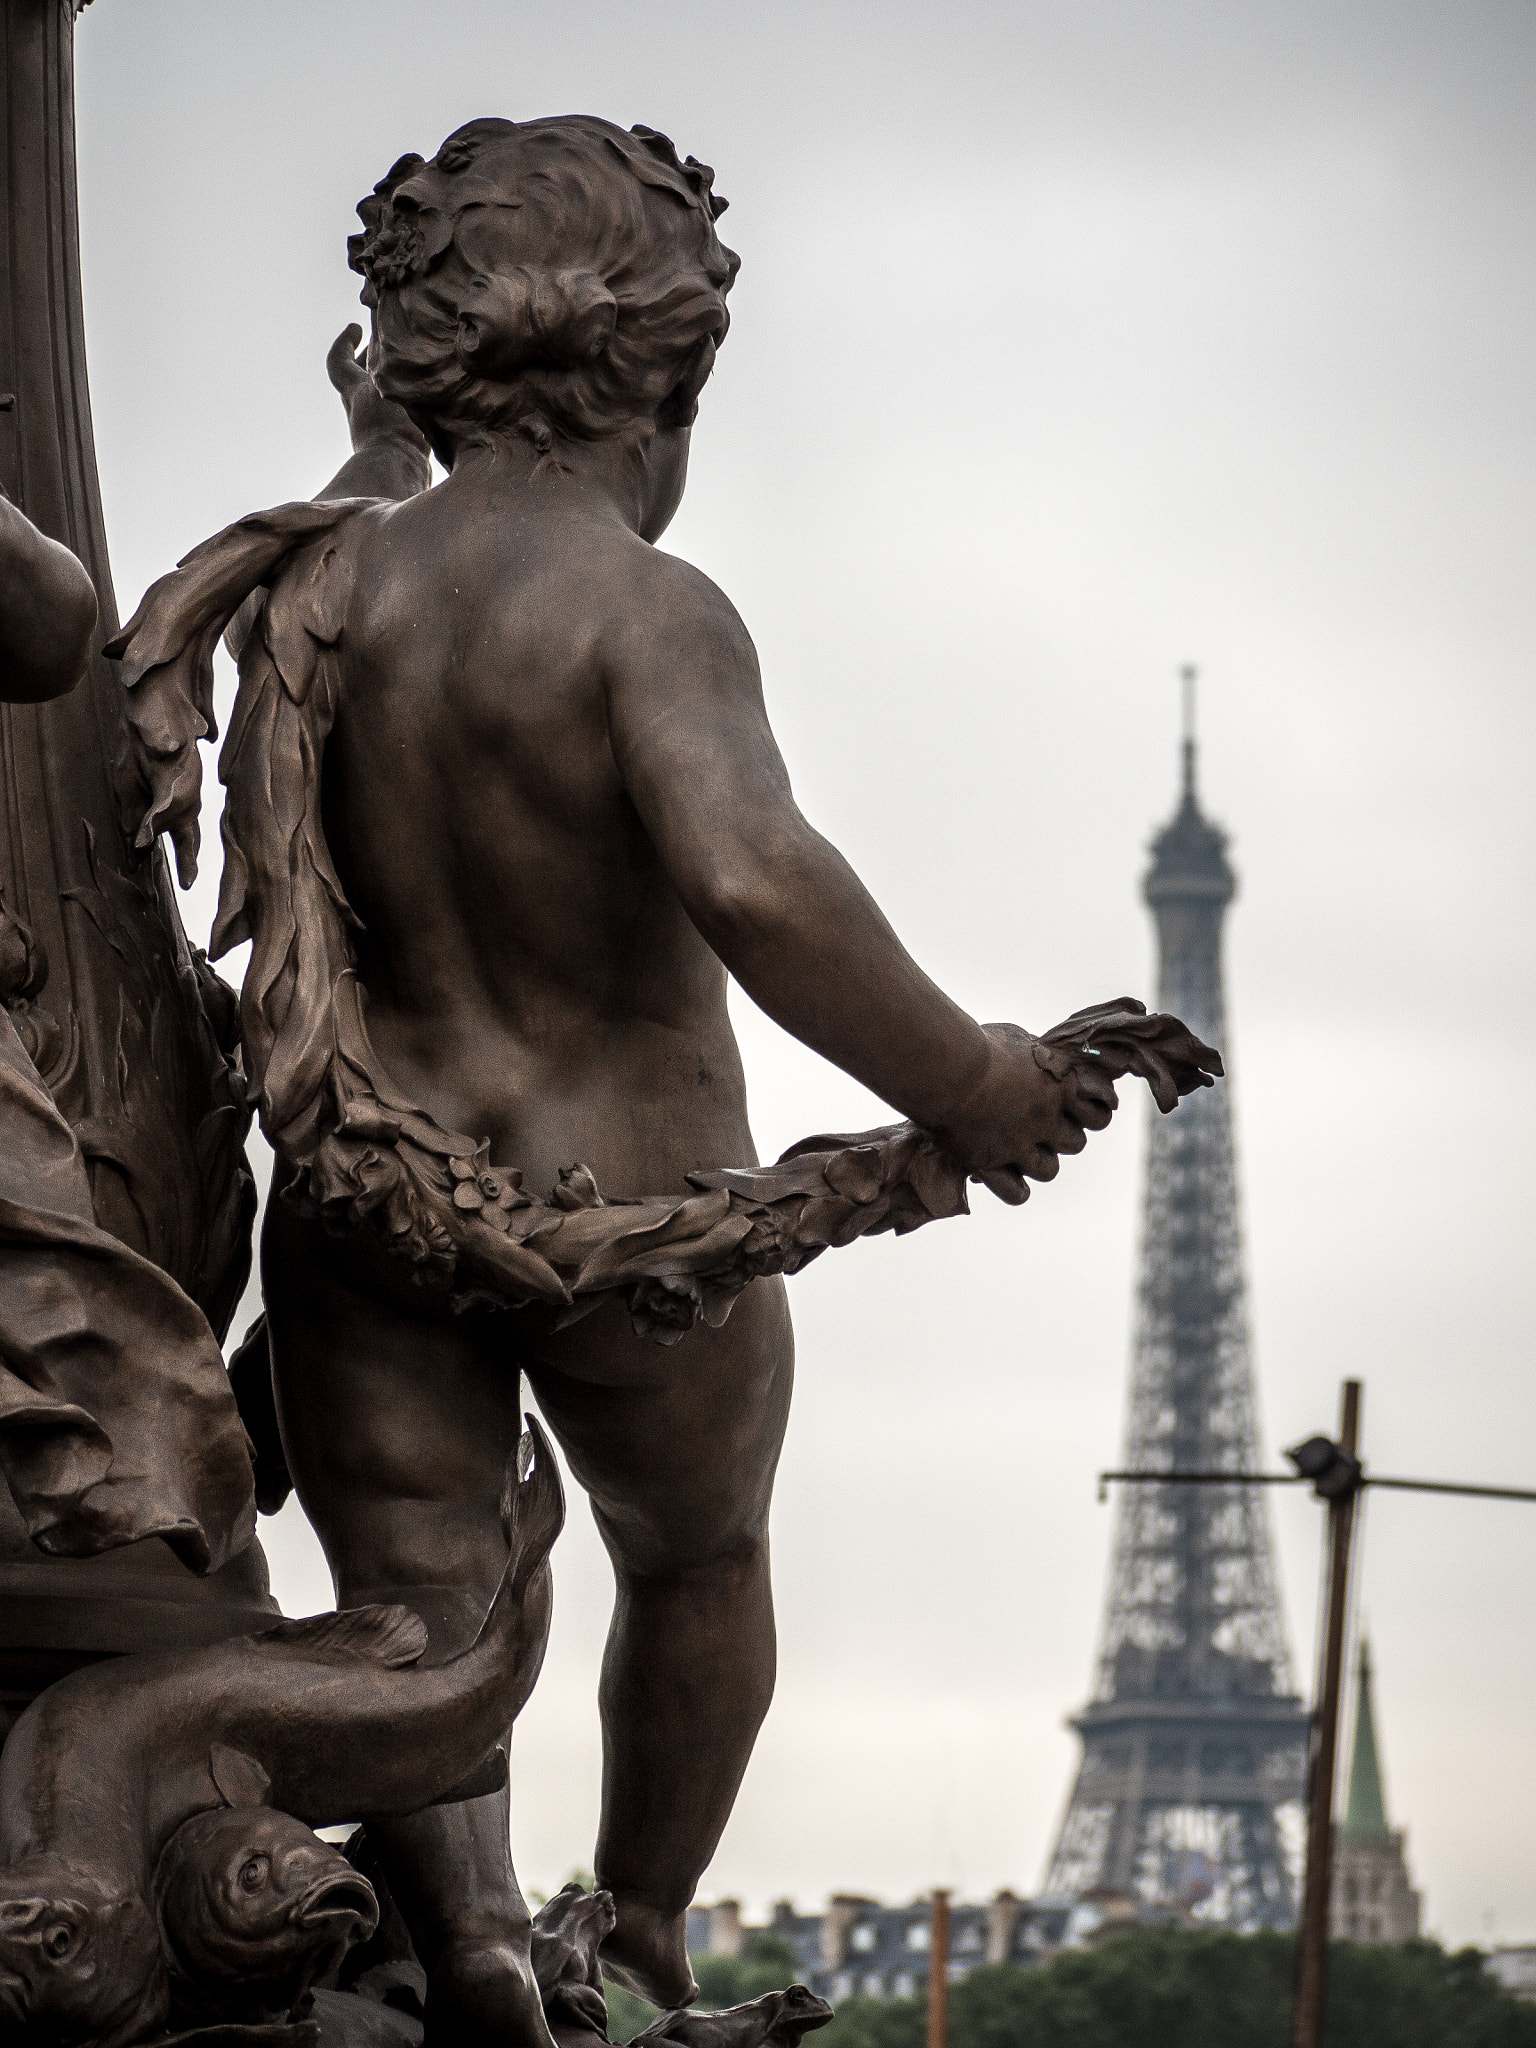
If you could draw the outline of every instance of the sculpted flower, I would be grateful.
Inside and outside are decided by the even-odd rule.
[[[657,1276],[636,1282],[628,1296],[632,1324],[638,1334],[664,1345],[675,1343],[695,1325],[703,1309],[703,1294],[699,1281],[691,1276],[663,1277]]]

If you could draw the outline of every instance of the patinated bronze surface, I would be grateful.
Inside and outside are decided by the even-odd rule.
[[[355,454],[320,498],[252,514],[193,551],[112,639],[127,727],[116,769],[126,862],[153,863],[166,833],[185,881],[198,859],[199,742],[213,738],[212,654],[222,634],[239,653],[240,687],[219,767],[228,792],[215,956],[248,939],[232,1103],[256,1108],[278,1162],[261,1251],[265,1318],[242,1345],[236,1378],[266,1507],[295,1485],[328,1555],[342,1612],[230,1641],[95,1665],[41,1693],[0,1756],[0,2007],[27,2042],[131,2042],[168,2028],[255,2025],[274,2038],[463,2044],[603,2039],[603,1974],[671,2009],[650,2035],[691,2048],[788,2048],[830,2013],[801,1986],[724,2015],[692,2015],[684,1913],[727,1819],[774,1681],[766,1520],[793,1369],[783,1278],[830,1247],[964,1213],[968,1179],[1017,1204],[1112,1117],[1118,1076],[1144,1076],[1164,1110],[1221,1071],[1216,1054],[1128,998],[1083,1011],[1042,1036],[973,1021],[919,970],[844,860],[800,815],[767,721],[752,642],[725,596],[658,545],[683,493],[693,413],[725,333],[735,257],[718,239],[713,173],[653,131],[572,118],[469,123],[428,160],[403,157],[362,204],[351,251],[374,328],[343,335],[329,358]],[[605,1756],[596,1895],[562,1894],[531,1922],[510,1861],[504,1746],[542,1655],[559,1500],[551,1453],[521,1411],[524,1378],[595,1512],[617,1580],[602,1686]],[[874,1090],[906,1120],[869,1133],[810,1137],[771,1167],[757,1164],[725,993],[732,974],[777,1021]],[[221,1381],[217,1409],[145,1484],[158,1506],[177,1501],[233,1411]],[[225,1499],[191,1518],[237,1545],[253,1479],[243,1447]],[[170,1385],[173,1361],[133,1385],[119,1435]],[[345,1869],[310,1829],[362,1820]],[[77,1229],[113,1233],[99,1196]]]

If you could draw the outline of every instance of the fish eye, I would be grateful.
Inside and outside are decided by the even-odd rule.
[[[238,1875],[238,1883],[244,1892],[252,1894],[262,1889],[268,1878],[271,1860],[265,1855],[257,1855],[250,1858],[242,1867]]]
[[[57,1923],[46,1930],[42,1938],[42,1948],[51,1960],[61,1960],[68,1955],[74,1943],[74,1930],[66,1924]]]

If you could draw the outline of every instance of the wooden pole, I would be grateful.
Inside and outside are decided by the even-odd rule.
[[[950,1942],[950,1917],[949,1892],[936,1888],[931,1895],[926,2048],[948,2048],[948,1965]]]
[[[1312,1731],[1306,1859],[1296,1970],[1292,2048],[1320,2048],[1327,1973],[1327,1948],[1332,1871],[1333,1807],[1350,1559],[1359,1480],[1329,1500],[1329,1569],[1324,1650]],[[1352,1459],[1358,1454],[1362,1384],[1351,1379],[1343,1385],[1339,1445]]]

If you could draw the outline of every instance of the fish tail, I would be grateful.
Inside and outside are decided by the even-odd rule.
[[[563,1525],[565,1509],[563,1489],[553,1449],[536,1418],[526,1416],[527,1428],[508,1466],[501,1506],[502,1527],[509,1547],[508,1590],[518,1596],[545,1561]]]

